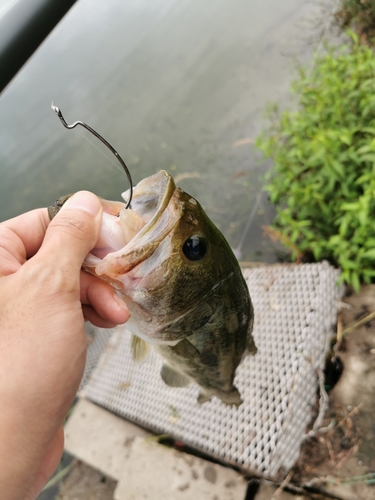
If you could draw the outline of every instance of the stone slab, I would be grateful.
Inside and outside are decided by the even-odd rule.
[[[132,445],[131,459],[127,464],[115,491],[115,500],[141,500],[145,499],[160,500],[217,500],[244,500],[246,495],[247,483],[240,475],[233,470],[164,446],[149,440],[136,437]]]
[[[79,399],[65,427],[65,450],[113,479],[119,480],[125,464],[129,457],[131,445],[136,436],[144,438],[152,435],[139,427],[117,416],[85,399]]]
[[[56,499],[57,500],[113,500],[114,495],[114,491],[116,487],[116,481],[109,479],[104,476],[99,471],[95,470],[79,461],[75,465],[72,471],[64,483]]]
[[[148,498],[154,500],[225,500],[245,500],[247,483],[242,476],[233,470],[174,449],[159,444],[152,439],[152,435],[141,428],[84,399],[80,398],[65,427],[65,447],[67,451],[87,464],[119,482],[114,495],[114,500],[140,500]]]

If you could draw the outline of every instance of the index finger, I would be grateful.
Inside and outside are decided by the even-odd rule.
[[[24,261],[36,254],[42,243],[50,220],[48,214],[47,207],[33,210],[21,215],[0,223],[0,246],[12,254],[17,253],[19,258]]]

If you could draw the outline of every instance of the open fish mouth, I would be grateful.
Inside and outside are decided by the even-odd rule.
[[[103,210],[103,218],[99,238],[95,246],[86,257],[83,266],[89,272],[110,282],[117,288],[116,283],[120,276],[124,276],[140,263],[148,258],[159,246],[178,221],[180,211],[176,203],[171,202],[176,186],[172,177],[164,170],[159,172],[139,182],[134,188],[131,207],[125,209],[126,203],[101,199]],[[62,197],[47,209],[52,220],[71,195]],[[122,195],[125,201],[129,196],[129,191],[125,191]]]
[[[174,226],[178,219],[175,213],[175,207],[170,202],[176,187],[172,177],[165,171],[159,171],[158,173],[141,181],[134,189],[131,207],[126,209],[124,203],[102,200],[103,210],[103,221],[99,239],[95,247],[87,257],[84,263],[85,268],[95,268],[95,275],[100,276],[105,275],[113,279],[128,272],[151,255]],[[130,192],[126,191],[121,196],[126,200]]]

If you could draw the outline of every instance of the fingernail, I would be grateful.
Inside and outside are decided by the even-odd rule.
[[[100,202],[96,196],[90,192],[86,191],[81,191],[76,193],[67,200],[64,204],[61,210],[68,209],[79,209],[84,211],[94,216],[95,217],[98,213],[101,206]]]
[[[128,312],[128,309],[125,303],[117,294],[118,293],[114,293],[113,297],[114,297],[116,303],[122,311],[123,310],[124,310]]]

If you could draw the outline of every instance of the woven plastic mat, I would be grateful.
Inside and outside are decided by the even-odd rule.
[[[329,341],[334,332],[341,289],[336,284],[339,272],[326,263],[321,264],[269,266],[243,270],[255,309],[254,337],[258,350],[257,356],[247,356],[237,371],[235,382],[244,401],[239,408],[228,406],[215,398],[201,406],[196,400],[200,389],[193,383],[187,388],[170,388],[164,384],[159,375],[162,363],[160,356],[154,350],[141,365],[133,361],[130,349],[130,333],[115,329],[101,354],[99,361],[83,391],[88,399],[158,434],[167,434],[217,459],[272,479],[277,479],[292,467],[298,458],[301,444],[311,423],[318,392],[318,370],[323,368]],[[101,335],[100,329],[96,329],[94,335]]]
[[[84,374],[80,384],[79,391],[81,391],[85,386],[90,378],[92,372],[98,363],[99,359],[105,348],[105,347],[113,333],[113,329],[106,329],[98,328],[91,324],[88,321],[85,325],[86,334],[88,349],[87,347],[87,352],[85,368]]]

